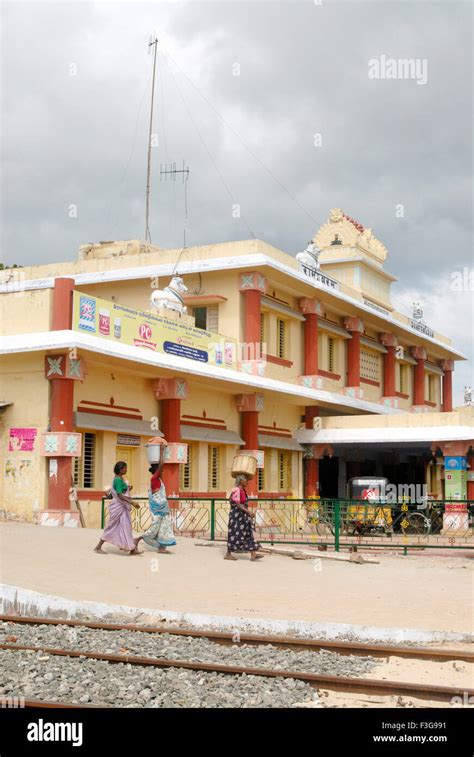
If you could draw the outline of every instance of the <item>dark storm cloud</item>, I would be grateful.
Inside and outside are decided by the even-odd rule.
[[[79,245],[91,241],[143,237],[144,194],[151,58],[145,50],[150,33],[155,29],[167,54],[160,54],[155,127],[161,143],[153,150],[152,240],[165,247],[182,245],[183,185],[159,182],[159,162],[185,160],[190,167],[188,244],[201,244],[249,237],[253,234],[292,253],[302,248],[335,205],[371,228],[390,250],[386,268],[399,277],[404,288],[417,289],[429,308],[445,291],[447,313],[452,295],[448,285],[453,267],[472,266],[472,164],[471,5],[467,3],[432,4],[428,2],[294,3],[74,3],[62,4],[25,3],[3,4],[3,165],[2,251],[4,261],[25,264],[74,259]],[[367,62],[381,57],[427,59],[427,84],[419,85],[413,80],[370,80]],[[447,319],[442,330],[456,337],[459,349],[472,350],[471,293],[463,292],[465,329]],[[296,203],[244,148],[182,73],[192,81],[279,181],[297,198]],[[240,204],[243,218],[232,218],[233,201]],[[396,204],[404,205],[404,218],[396,218]],[[231,192],[225,190],[208,151]],[[72,204],[77,205],[77,219],[67,215]],[[314,146],[314,133],[321,133],[322,146]]]

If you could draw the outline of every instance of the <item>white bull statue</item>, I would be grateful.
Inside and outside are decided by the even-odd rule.
[[[320,266],[319,261],[320,250],[315,246],[313,242],[309,242],[306,248],[303,252],[299,252],[296,256],[297,261],[304,266],[308,266],[312,268],[319,269]]]
[[[173,276],[168,286],[161,290],[156,290],[152,293],[150,302],[153,307],[159,311],[163,309],[173,310],[182,314],[187,314],[187,309],[184,303],[183,296],[188,290],[181,277],[177,276]]]

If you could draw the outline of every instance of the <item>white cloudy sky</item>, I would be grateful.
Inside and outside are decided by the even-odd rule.
[[[199,2],[2,3],[2,261],[27,265],[75,258],[79,245],[93,240],[143,238],[148,112],[152,57],[146,52],[149,35],[155,30],[160,40],[155,127],[160,142],[154,150],[151,226],[152,242],[175,247],[182,245],[183,185],[159,182],[159,162],[185,162],[190,167],[188,245],[248,238],[251,234],[295,254],[327,218],[329,207],[339,207],[368,227],[388,246],[387,269],[400,278],[394,289],[394,303],[408,312],[415,297],[425,303],[425,321],[453,338],[457,347],[471,358],[473,350],[472,289],[452,290],[452,272],[472,271],[472,3],[466,2],[433,3],[424,1],[379,2]],[[374,80],[368,78],[368,60],[381,57],[426,59],[428,76],[425,86],[413,80]],[[470,364],[464,362],[455,372],[456,401],[461,403],[462,387],[472,381]],[[232,217],[232,203],[241,205],[241,219]],[[396,217],[396,204],[404,205],[404,218]],[[69,218],[69,206],[77,206],[77,218]],[[316,133],[321,134],[321,146],[313,145]]]

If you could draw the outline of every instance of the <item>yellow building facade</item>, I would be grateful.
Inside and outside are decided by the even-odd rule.
[[[312,496],[343,496],[349,475],[364,469],[357,450],[346,447],[337,471],[327,454],[330,437],[317,436],[335,424],[343,428],[357,416],[370,426],[371,419],[389,416],[402,427],[419,426],[430,413],[452,419],[452,371],[456,360],[463,359],[447,337],[433,331],[418,312],[411,317],[396,311],[389,291],[394,278],[384,269],[387,251],[372,233],[335,208],[313,238],[314,247],[296,258],[257,239],[170,251],[134,240],[82,246],[77,261],[7,270],[0,273],[1,359],[1,506],[7,516],[37,522],[40,513],[67,510],[71,476],[88,525],[98,526],[101,497],[111,482],[114,462],[125,459],[135,496],[146,496],[149,477],[144,444],[149,437],[164,434],[170,443],[169,460],[165,466],[168,495],[183,497],[225,497],[231,488],[230,470],[235,452],[244,448],[259,453],[259,470],[251,490],[253,496],[279,499]],[[160,313],[149,304],[153,291],[166,289],[176,274],[184,281],[186,316],[166,309]],[[440,481],[435,494],[443,495]]]

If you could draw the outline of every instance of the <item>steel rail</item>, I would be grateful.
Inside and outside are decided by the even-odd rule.
[[[439,661],[457,661],[474,662],[474,652],[458,649],[447,649],[416,647],[407,647],[327,640],[321,639],[307,639],[288,636],[273,636],[239,633],[236,643],[236,631],[230,632],[176,628],[168,628],[127,624],[103,623],[97,622],[23,616],[0,615],[0,621],[36,625],[60,625],[110,631],[115,630],[134,631],[153,634],[161,634],[199,638],[205,638],[219,643],[271,644],[278,647],[317,650],[321,649],[348,655],[361,655],[377,657],[385,657],[392,656]]]
[[[467,697],[474,697],[474,689],[410,683],[383,680],[324,675],[298,671],[289,671],[249,667],[233,666],[216,663],[198,662],[187,660],[177,660],[162,658],[151,658],[124,654],[120,655],[54,648],[0,643],[0,650],[41,652],[48,655],[98,660],[116,664],[118,663],[161,668],[178,668],[204,672],[211,672],[235,675],[251,675],[272,678],[289,678],[306,682],[318,688],[322,687],[349,692],[355,692],[367,694],[402,695],[435,701],[450,702],[454,696]]]

